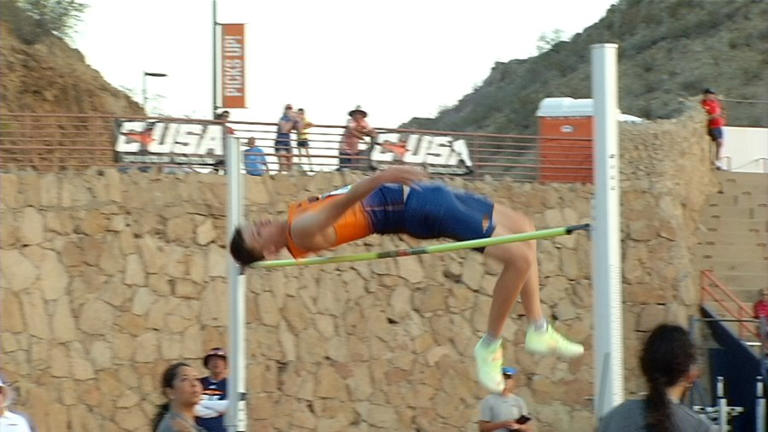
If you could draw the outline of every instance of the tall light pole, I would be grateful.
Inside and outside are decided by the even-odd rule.
[[[212,14],[212,118],[216,119],[216,114],[218,99],[217,75],[218,71],[217,62],[218,60],[217,55],[218,51],[217,36],[217,4],[216,0],[213,0],[212,5],[213,9]]]
[[[168,75],[164,73],[148,72],[144,71],[142,78],[142,108],[146,111],[147,98],[146,85],[146,81],[147,77],[165,77]]]

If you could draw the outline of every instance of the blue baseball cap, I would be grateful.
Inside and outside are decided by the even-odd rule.
[[[517,371],[517,369],[513,367],[502,367],[502,374],[505,375],[515,375]]]
[[[227,357],[226,353],[223,348],[217,347],[216,348],[212,348],[204,358],[203,363],[206,368],[208,367],[207,365],[210,358],[214,357],[218,357],[224,359],[226,362],[227,358]]]

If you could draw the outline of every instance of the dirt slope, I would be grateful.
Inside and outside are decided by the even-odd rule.
[[[35,45],[25,45],[17,39],[6,22],[0,20],[0,84],[0,111],[5,112],[58,113],[95,113],[129,115],[144,115],[140,105],[124,93],[107,83],[100,73],[85,63],[83,55],[77,50],[70,47],[62,39],[51,35]]]

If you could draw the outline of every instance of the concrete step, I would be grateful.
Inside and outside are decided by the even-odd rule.
[[[768,220],[768,206],[764,207],[730,207],[708,206],[701,211],[702,217],[716,217],[728,219],[753,219]]]
[[[714,174],[718,179],[722,181],[731,180],[735,180],[740,182],[759,181],[762,179],[768,179],[767,175],[763,173],[746,173],[726,171],[718,171]]]
[[[736,297],[747,305],[750,310],[760,288],[768,288],[768,175],[718,172],[717,177],[721,184],[721,192],[708,197],[708,202],[702,209],[699,224],[701,229],[697,232],[698,244],[692,249],[698,268],[713,270],[717,279],[721,281]]]
[[[728,195],[748,195],[758,199],[764,199],[768,194],[768,186],[757,184],[748,184],[750,185],[721,183],[721,192]]]
[[[707,207],[736,207],[740,208],[763,207],[768,206],[768,194],[765,196],[754,196],[750,193],[745,193],[744,192],[737,194],[715,194],[708,197],[707,203]]]
[[[747,308],[751,310],[753,303],[757,300],[758,290],[750,287],[742,287],[726,285],[731,294],[740,301],[745,304]],[[731,308],[735,311],[739,310],[722,292],[716,291],[719,298],[724,301],[728,301]],[[714,302],[710,296],[707,295],[702,298],[707,302]]]
[[[720,271],[713,269],[716,277],[720,281],[728,287],[739,287],[753,290],[763,288],[768,288],[768,274],[756,272],[757,273],[727,273],[727,268]]]
[[[700,218],[699,223],[707,229],[714,229],[718,231],[729,232],[756,233],[768,233],[768,220],[731,218],[723,218],[718,215],[711,215],[709,216]]]
[[[717,171],[715,174],[716,178],[721,181],[727,181],[731,180],[741,182],[753,182],[768,181],[768,175],[761,173],[747,173],[724,171]]]
[[[754,287],[753,291],[763,288],[768,288],[768,274],[764,273],[726,273],[716,272],[716,277],[727,286]]]
[[[760,260],[735,260],[729,259],[707,258],[699,261],[699,265],[701,269],[712,269],[715,273],[716,277],[722,273],[759,273],[768,274],[768,259]]]
[[[727,226],[723,227],[705,227],[702,225],[701,230],[696,234],[700,240],[724,236],[752,236],[758,239],[768,237],[768,227],[762,230],[758,228],[740,227],[736,226],[736,227]]]
[[[755,233],[737,233],[731,232],[721,233],[714,231],[699,236],[699,240],[696,246],[700,246],[723,245],[721,246],[731,245],[735,246],[742,245],[765,246],[768,246],[768,236],[764,235],[758,235]]]
[[[719,258],[738,259],[750,261],[768,258],[768,247],[764,246],[748,245],[735,246],[733,245],[701,245],[696,248],[696,255],[701,258]]]
[[[753,303],[757,300],[758,290],[759,288],[740,286],[732,286],[726,284],[726,286],[731,292],[734,296],[744,303],[751,309]],[[724,295],[720,295],[721,299]]]
[[[764,174],[754,174],[756,175],[729,177],[719,179],[721,185],[733,188],[739,188],[742,190],[746,190],[752,188],[763,188],[768,191],[768,175]]]

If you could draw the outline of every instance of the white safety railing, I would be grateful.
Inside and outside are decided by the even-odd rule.
[[[768,173],[768,128],[748,127],[733,127],[727,126],[723,128],[724,132],[722,153],[721,160],[729,171],[755,173]]]

